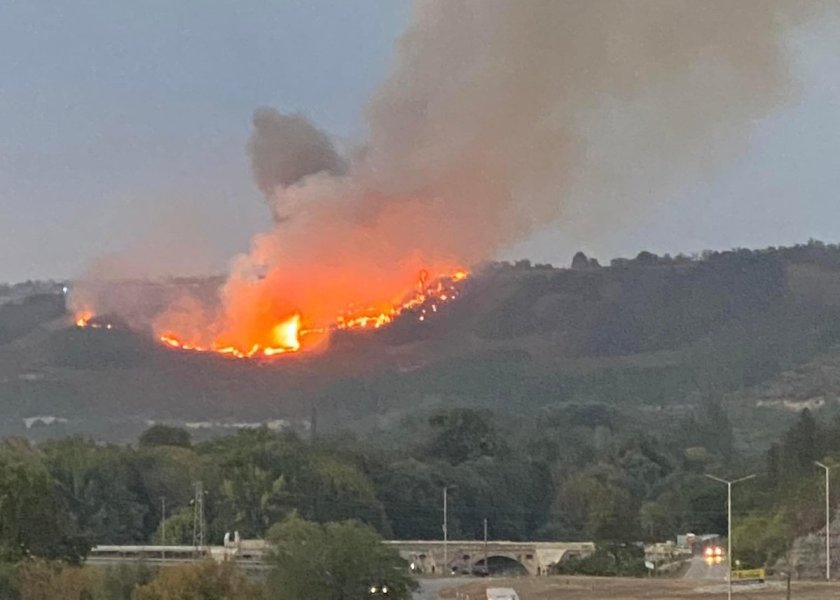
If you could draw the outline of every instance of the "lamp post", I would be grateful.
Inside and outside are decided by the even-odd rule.
[[[161,543],[162,547],[161,555],[162,561],[165,561],[166,531],[166,500],[165,496],[161,496],[161,525],[160,523],[161,531]]]
[[[489,577],[490,573],[489,569],[488,554],[487,546],[488,544],[488,519],[484,518],[483,522],[484,540],[483,548],[484,552],[484,570],[485,574]]]
[[[830,467],[819,461],[815,461],[815,465],[825,470],[825,543],[826,557],[825,572],[826,580],[830,580]]]
[[[728,530],[727,537],[727,556],[728,574],[727,578],[728,586],[728,600],[732,599],[732,521],[731,510],[732,506],[731,499],[731,495],[732,485],[736,483],[755,478],[755,474],[750,475],[733,480],[728,480],[711,475],[705,474],[706,477],[723,484],[727,485],[727,526]]]
[[[443,573],[448,574],[448,486],[443,486],[443,522],[442,526],[443,538],[444,566],[445,572]]]
[[[448,552],[448,491],[452,489],[457,489],[456,485],[443,486],[443,522],[442,526],[443,538],[444,566],[445,570],[445,574],[449,575]]]

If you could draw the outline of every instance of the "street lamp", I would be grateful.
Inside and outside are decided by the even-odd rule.
[[[445,574],[449,575],[448,556],[448,489],[457,489],[457,486],[444,486],[443,489],[443,525],[442,523],[443,539],[444,563]]]
[[[825,574],[826,572],[826,580],[830,580],[830,473],[830,467],[819,461],[814,461],[816,466],[817,466],[825,470],[825,524],[826,531],[825,535],[826,557]]]
[[[161,530],[161,544],[162,548],[161,555],[162,561],[166,562],[165,561],[166,555],[165,557],[166,535],[166,500],[165,496],[161,496],[161,511],[162,509],[160,526]]]
[[[706,477],[718,482],[725,484],[727,487],[727,522],[728,529],[727,540],[728,590],[728,600],[732,599],[732,527],[731,504],[731,495],[732,485],[736,483],[755,478],[755,474],[750,475],[733,480],[726,480],[709,474],[705,474]]]
[[[443,522],[442,526],[443,538],[444,566],[444,573],[446,574],[448,567],[448,486],[443,486]]]

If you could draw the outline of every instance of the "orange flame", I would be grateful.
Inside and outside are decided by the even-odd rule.
[[[437,313],[440,304],[451,301],[458,296],[461,283],[469,276],[465,270],[457,270],[450,275],[430,281],[428,272],[424,270],[419,273],[416,289],[399,303],[386,303],[360,308],[350,308],[338,315],[326,326],[308,325],[301,311],[296,311],[289,316],[263,326],[264,316],[259,316],[253,320],[258,324],[251,329],[243,328],[234,335],[230,332],[219,336],[211,343],[203,344],[181,335],[172,330],[168,330],[158,336],[159,341],[168,348],[201,353],[210,352],[237,358],[267,358],[315,347],[331,330],[379,329],[388,325],[401,315],[414,310],[417,320],[423,322],[431,314]],[[249,333],[243,336],[242,331]]]
[[[74,317],[75,321],[75,325],[80,328],[87,327],[94,316],[94,312],[86,309],[78,312]]]
[[[294,314],[292,317],[275,325],[271,332],[273,345],[263,346],[256,343],[245,349],[238,348],[218,341],[209,347],[197,345],[182,341],[175,333],[168,333],[159,336],[159,341],[171,348],[188,351],[199,352],[213,352],[238,358],[252,358],[260,356],[269,357],[284,353],[297,351],[301,348],[300,339],[300,325],[301,319],[299,314]]]
[[[332,331],[345,330],[379,329],[389,325],[399,316],[410,313],[422,322],[439,311],[439,306],[454,299],[459,295],[461,284],[469,276],[466,270],[456,270],[449,275],[432,279],[424,268],[417,277],[416,287],[400,301],[375,303],[362,308],[352,306],[330,319],[323,319],[314,323],[307,321],[302,310],[281,311],[271,302],[275,300],[271,294],[255,304],[257,308],[240,322],[236,322],[214,337],[199,333],[190,334],[189,329],[181,326],[181,321],[177,320],[157,330],[157,340],[167,348],[198,353],[212,353],[239,358],[268,358],[317,347]],[[74,316],[76,326],[82,328],[113,328],[110,323],[102,323],[90,309],[78,311]],[[330,302],[337,306],[337,298],[329,298]],[[277,313],[284,315],[279,318],[271,316]],[[193,328],[200,332],[207,330]]]

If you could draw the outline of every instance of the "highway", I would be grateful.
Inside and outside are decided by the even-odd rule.
[[[472,579],[464,578],[445,577],[447,578],[426,578],[418,580],[420,587],[413,595],[413,600],[436,600],[438,592],[466,583]]]
[[[716,563],[710,562],[701,556],[696,556],[691,559],[689,568],[684,575],[684,579],[707,580],[714,580],[725,581],[727,576],[728,568],[726,560]]]

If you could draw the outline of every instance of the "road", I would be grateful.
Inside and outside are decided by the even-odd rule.
[[[446,589],[458,586],[471,580],[470,578],[466,578],[446,577],[448,578],[419,579],[420,588],[413,594],[413,600],[435,600],[438,593]]]
[[[723,561],[716,563],[707,562],[702,556],[696,556],[691,559],[689,568],[684,575],[684,579],[707,580],[721,580],[725,581],[727,576],[728,570],[727,562]]]

